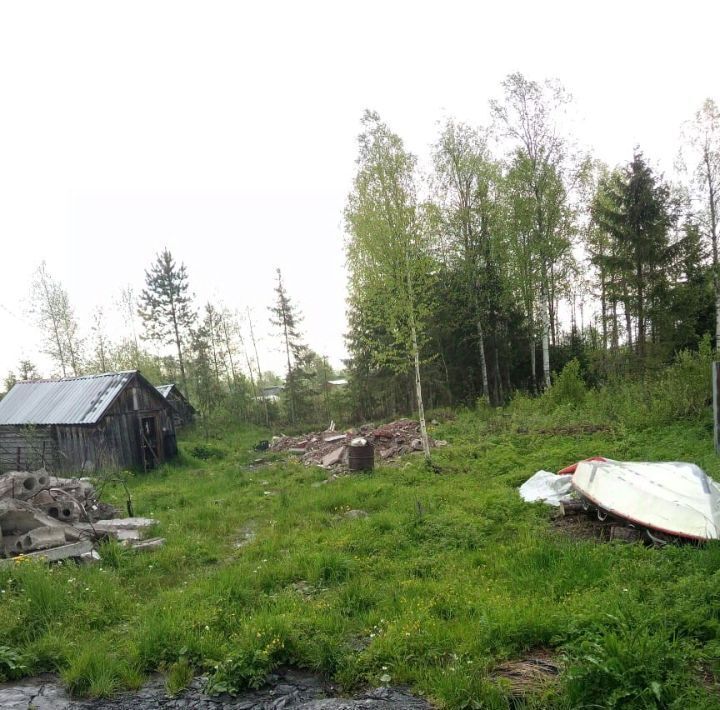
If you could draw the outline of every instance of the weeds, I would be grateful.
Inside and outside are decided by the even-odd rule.
[[[98,566],[18,564],[0,571],[0,670],[8,677],[57,670],[73,694],[100,697],[141,683],[143,674],[165,671],[170,693],[186,688],[194,671],[208,674],[211,692],[237,692],[259,685],[271,669],[288,664],[319,671],[347,688],[407,682],[444,708],[545,708],[614,707],[707,708],[719,706],[698,668],[720,665],[720,545],[655,549],[599,543],[556,534],[546,507],[522,503],[515,488],[539,468],[553,470],[594,453],[622,459],[690,459],[718,478],[720,471],[700,394],[704,355],[680,357],[673,376],[683,381],[660,380],[645,397],[643,429],[630,411],[634,393],[611,398],[609,393],[580,387],[574,368],[559,376],[556,396],[517,400],[504,412],[464,411],[436,426],[432,433],[451,444],[433,453],[444,474],[430,472],[418,455],[372,473],[342,477],[317,487],[321,472],[288,460],[254,470],[244,466],[257,457],[251,445],[268,434],[254,430],[237,432],[211,444],[225,455],[201,460],[193,455],[129,482],[138,515],[156,517],[167,546],[151,554],[133,556],[115,544],[103,546]],[[492,669],[541,647],[567,659],[557,683],[517,700]],[[668,399],[684,391],[684,419],[669,421]],[[122,504],[125,489],[108,481],[106,493]],[[343,515],[349,509],[367,511],[367,518],[351,520]],[[603,424],[578,435],[571,424]],[[183,449],[207,444],[190,436]],[[238,547],[239,530],[255,532]],[[555,427],[567,434],[538,434]]]

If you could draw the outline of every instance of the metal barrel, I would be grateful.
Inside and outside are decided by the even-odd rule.
[[[374,466],[374,448],[373,444],[369,442],[363,445],[348,446],[348,467],[350,471],[373,470]]]

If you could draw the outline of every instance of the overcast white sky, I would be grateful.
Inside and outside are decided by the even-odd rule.
[[[30,277],[42,259],[64,284],[84,323],[95,304],[110,306],[124,285],[142,286],[144,269],[164,245],[186,264],[198,300],[221,299],[231,307],[252,307],[262,339],[263,367],[281,367],[267,320],[277,266],[283,270],[289,293],[304,313],[307,343],[337,364],[344,354],[345,294],[342,212],[353,174],[359,120],[365,107],[376,109],[419,155],[427,154],[440,119],[450,115],[472,123],[486,123],[488,98],[500,95],[500,81],[515,70],[534,78],[558,77],[574,95],[580,120],[578,139],[611,165],[629,159],[636,143],[655,164],[670,171],[681,126],[708,95],[720,99],[720,57],[717,50],[720,4],[714,1],[476,2],[166,2],[20,2],[0,3],[0,376],[26,356],[50,373],[26,309]]]

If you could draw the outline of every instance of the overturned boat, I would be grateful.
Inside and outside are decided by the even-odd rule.
[[[701,541],[720,538],[720,487],[696,465],[683,462],[621,462],[610,460],[589,460],[578,463],[573,475],[572,484],[579,495],[602,511],[623,519],[635,525],[676,537]]]

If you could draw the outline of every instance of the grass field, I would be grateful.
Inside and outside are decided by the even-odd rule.
[[[134,555],[113,544],[102,549],[103,562],[94,566],[18,564],[0,571],[0,672],[7,678],[57,670],[74,694],[99,696],[139,685],[150,671],[165,671],[171,691],[181,689],[195,673],[208,673],[211,689],[237,691],[260,684],[267,671],[282,664],[314,669],[350,689],[364,684],[405,683],[445,708],[554,708],[617,707],[720,708],[714,677],[720,655],[720,545],[647,548],[637,544],[603,543],[571,537],[554,528],[549,508],[522,503],[515,488],[540,467],[551,471],[594,453],[621,459],[690,460],[720,478],[708,417],[647,429],[631,429],[611,421],[594,434],[553,433],[547,419],[478,412],[463,413],[436,426],[433,433],[451,443],[434,454],[443,474],[431,473],[415,455],[370,473],[347,476],[325,483],[327,472],[282,459],[253,470],[246,465],[257,456],[250,447],[264,432],[244,430],[205,442],[191,437],[182,442],[181,461],[130,481],[137,514],[155,517],[168,544],[159,551]],[[543,653],[563,666],[556,680],[517,699],[495,671],[499,663]],[[349,510],[366,511],[368,517],[344,515]],[[109,491],[122,506],[121,488]]]

